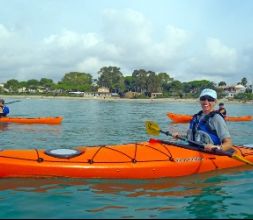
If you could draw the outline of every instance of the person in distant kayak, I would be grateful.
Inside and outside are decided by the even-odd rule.
[[[9,112],[9,107],[5,105],[5,103],[4,99],[0,99],[0,117],[5,117],[9,114],[10,110]]]
[[[218,110],[225,118],[227,113],[225,108],[224,106],[224,103],[219,103],[219,108]]]
[[[192,120],[191,120],[189,128],[187,132],[187,138],[190,144],[191,141],[199,143],[204,146],[205,150],[209,151],[213,151],[217,149],[221,150],[226,151],[232,148],[232,140],[226,123],[222,115],[214,109],[215,105],[217,101],[217,94],[215,90],[209,89],[203,89],[199,97],[200,103],[202,110],[193,116]],[[179,137],[179,133],[172,133],[173,137],[175,138]]]

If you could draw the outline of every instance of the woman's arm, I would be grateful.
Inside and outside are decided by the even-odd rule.
[[[232,139],[230,138],[224,138],[221,145],[217,145],[209,144],[205,145],[205,150],[210,151],[214,151],[212,150],[217,149],[221,150],[226,151],[232,148],[233,144],[232,143]]]
[[[221,149],[222,147],[222,150],[226,151],[232,148],[233,145],[232,140],[231,138],[224,138],[222,142]]]

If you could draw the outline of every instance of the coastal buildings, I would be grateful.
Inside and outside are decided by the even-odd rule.
[[[244,86],[240,84],[236,85],[225,86],[223,87],[224,93],[225,93],[227,98],[232,98],[237,94],[241,93],[245,93],[245,92],[247,88]]]

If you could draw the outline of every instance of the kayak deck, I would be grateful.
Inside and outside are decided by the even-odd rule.
[[[194,150],[182,148],[172,144],[141,142],[139,143],[133,143],[117,145],[89,146],[83,146],[75,148],[81,153],[77,155],[69,158],[60,158],[57,156],[49,155],[46,150],[31,149],[5,150],[0,151],[0,177],[60,177],[83,178],[113,178],[140,179],[184,176],[207,172],[215,170],[242,166],[244,163],[230,157],[211,154]],[[248,147],[234,147],[238,154],[248,160],[253,161],[253,149]]]
[[[32,117],[28,118],[22,117],[2,117],[0,118],[0,122],[9,123],[15,123],[32,124],[60,124],[62,122],[63,118],[64,117],[58,116],[56,117]]]
[[[170,112],[168,112],[167,115],[173,122],[180,123],[187,123],[191,121],[189,120],[191,120],[193,116],[188,114],[178,114]],[[226,116],[225,119],[227,121],[235,122],[246,121],[251,121],[253,120],[253,116],[249,115],[244,115],[246,116]]]

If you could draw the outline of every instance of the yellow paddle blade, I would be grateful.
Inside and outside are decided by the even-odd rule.
[[[253,163],[250,161],[236,154],[233,154],[232,157],[233,158],[245,163],[253,166]]]
[[[159,136],[158,135],[160,134],[160,129],[159,125],[155,122],[150,121],[146,121],[145,124],[147,133],[151,135]]]

